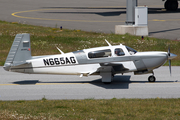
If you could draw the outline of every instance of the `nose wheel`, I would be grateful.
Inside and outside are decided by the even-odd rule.
[[[152,75],[148,77],[148,81],[151,82],[155,82],[156,80],[155,76],[153,75]]]

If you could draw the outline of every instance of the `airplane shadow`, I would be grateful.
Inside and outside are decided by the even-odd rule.
[[[79,84],[77,83],[82,84],[86,84],[86,83],[94,85],[100,87],[107,89],[128,89],[129,87],[130,82],[131,84],[130,77],[132,76],[115,76],[112,83],[108,84],[102,83],[101,79],[97,79],[90,81],[55,81],[45,82],[37,80],[27,80],[17,81],[13,82],[13,84],[24,85],[34,85],[39,83],[46,84],[46,85],[55,83],[56,84]]]
[[[39,80],[22,80],[24,81],[19,81],[13,82],[13,84],[26,85],[36,85],[34,84],[39,83]]]
[[[67,11],[63,12],[64,11],[58,12],[53,12],[55,11],[51,12],[50,11],[48,12],[42,12],[40,13],[60,14],[96,14],[102,16],[118,16],[122,14],[126,14],[126,7],[118,7],[120,8],[116,7],[117,8],[111,7],[43,7],[41,8],[52,9],[60,9],[58,10],[65,9],[88,9],[86,10],[90,9],[88,10],[93,9],[98,9],[96,10],[100,9],[109,10],[106,12],[82,12],[84,11],[80,12],[65,12]],[[160,14],[175,13],[180,13],[180,9],[179,9],[175,11],[167,11],[163,8],[148,8],[148,14]],[[110,11],[112,10],[120,10],[118,11]]]
[[[130,75],[126,75],[120,76],[122,75],[118,75],[116,76],[115,76],[112,83],[108,84],[103,83],[102,84],[101,79],[97,79],[90,81],[55,81],[45,82],[37,80],[25,80],[13,82],[13,84],[24,85],[34,85],[38,83],[42,83],[46,84],[46,85],[55,83],[56,85],[56,83],[59,84],[69,84],[67,83],[72,84],[74,83],[75,84],[79,83],[80,84],[86,83],[94,85],[100,87],[107,89],[129,89],[129,84],[136,83],[150,83],[147,81],[130,81],[131,76]],[[172,83],[175,81],[157,81],[154,83]]]

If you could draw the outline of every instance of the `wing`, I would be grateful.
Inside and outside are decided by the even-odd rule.
[[[84,76],[95,75],[100,74],[100,72],[112,72],[112,74],[123,73],[129,70],[130,69],[125,68],[122,63],[100,63],[100,67],[96,70],[93,71],[83,72],[80,74],[80,77]]]
[[[124,73],[124,72],[129,70],[129,69],[124,67],[122,63],[100,63],[101,67],[100,66],[99,71],[105,71],[103,70],[107,71],[111,71],[116,74],[117,73]]]

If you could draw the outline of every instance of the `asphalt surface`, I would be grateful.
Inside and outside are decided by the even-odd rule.
[[[1,66],[0,69],[0,100],[39,100],[44,97],[49,100],[56,99],[101,99],[124,98],[180,98],[180,77],[179,70],[180,72],[180,67],[172,67],[172,76],[170,77],[169,71],[169,67],[161,67],[154,71],[157,81],[153,83],[147,82],[147,79],[150,74],[146,75],[134,75],[130,73],[125,74],[124,76],[118,75],[114,77],[114,81],[110,84],[105,84],[101,82],[100,76],[91,76],[87,77],[79,78],[79,76],[59,75],[49,75],[25,74],[9,72],[5,71]]]
[[[52,1],[46,0],[5,0],[0,0],[0,20],[3,20],[11,22],[16,22],[35,25],[55,27],[59,27],[62,26],[63,28],[74,29],[89,31],[101,32],[108,33],[114,33],[115,29],[115,25],[124,25],[126,20],[126,0],[73,0],[75,1],[69,0],[50,0]],[[163,38],[174,40],[180,40],[180,8],[175,12],[170,11],[170,12],[164,10],[164,2],[161,0],[138,0],[138,5],[141,6],[147,5],[149,9],[148,12],[149,12],[148,19],[149,35],[154,37]]]

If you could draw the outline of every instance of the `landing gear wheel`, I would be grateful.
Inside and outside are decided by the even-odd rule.
[[[178,9],[178,1],[176,0],[167,0],[164,5],[164,6],[166,10],[170,10],[174,11]]]
[[[111,84],[111,82],[102,82],[105,84]]]
[[[148,79],[149,82],[155,82],[156,80],[155,76],[151,75],[153,76],[149,76]]]
[[[164,7],[166,10],[170,10],[171,6],[170,8],[170,2],[172,2],[168,0],[164,3]]]
[[[178,1],[172,1],[171,4],[171,9],[172,11],[176,11],[178,8]]]

